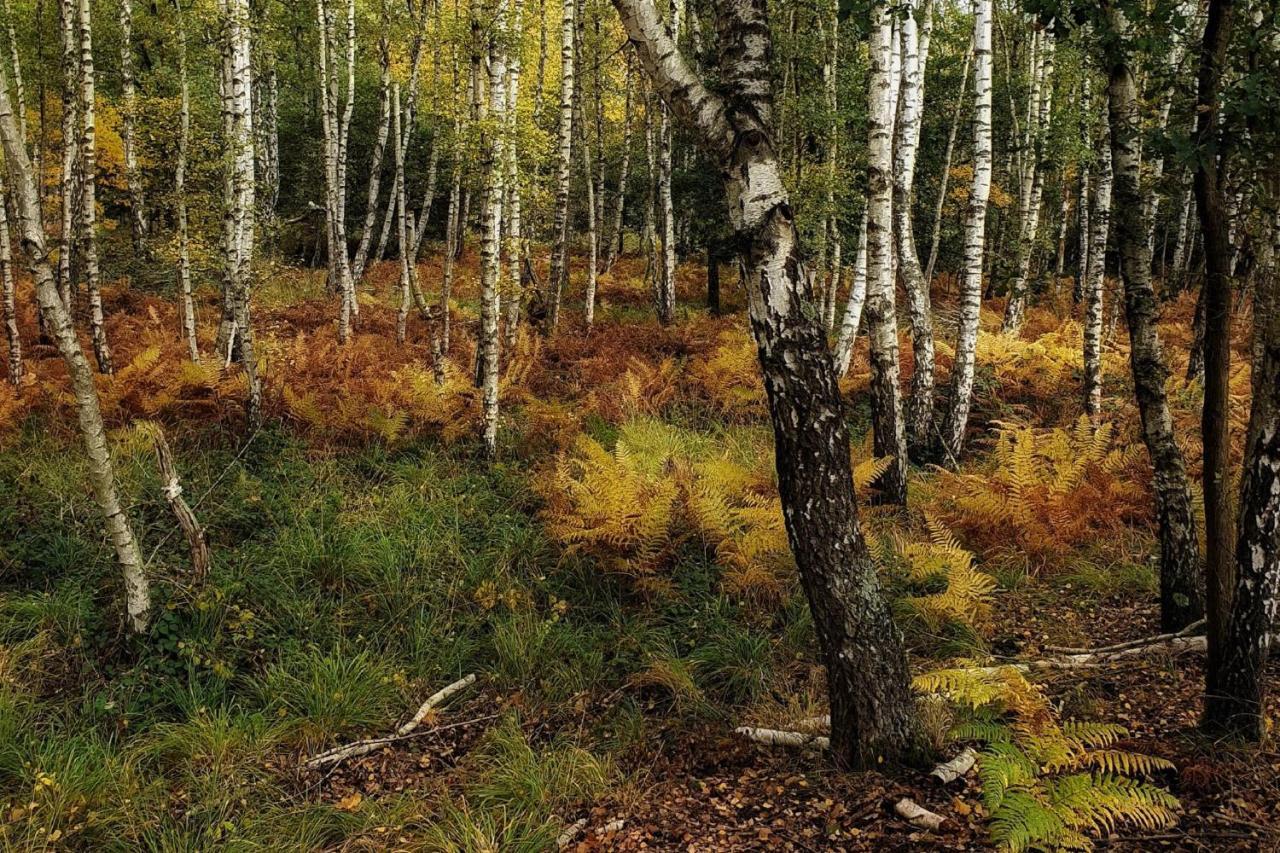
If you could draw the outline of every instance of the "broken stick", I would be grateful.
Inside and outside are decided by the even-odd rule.
[[[945,822],[945,818],[922,807],[909,798],[903,798],[894,805],[894,812],[912,825],[922,829],[933,831],[939,831]]]
[[[739,727],[734,731],[753,741],[767,745],[797,747],[812,745],[822,749],[829,748],[830,741],[828,737],[799,732],[749,727]]]

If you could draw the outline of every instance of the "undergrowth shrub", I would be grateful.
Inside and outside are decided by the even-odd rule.
[[[1104,722],[1059,722],[1043,692],[1012,666],[943,669],[917,676],[915,686],[920,692],[942,696],[956,708],[958,720],[950,731],[951,740],[979,742],[982,746],[977,763],[984,807],[989,817],[992,841],[1009,852],[1036,849],[1092,850],[1092,838],[1107,836],[1126,823],[1149,833],[1174,824],[1179,803],[1171,793],[1148,780],[1153,774],[1174,767],[1165,759],[1123,749],[1118,744],[1128,733],[1122,726]]]
[[[916,498],[928,513],[956,531],[964,542],[990,560],[1024,562],[1033,573],[1063,567],[1085,550],[1099,547],[1114,548],[1134,538],[1134,529],[1150,528],[1149,466],[1143,445],[1114,446],[1111,424],[1095,427],[1083,415],[1073,426],[1039,430],[1017,426],[999,428],[990,457],[961,472],[938,471],[932,482],[920,480]]]

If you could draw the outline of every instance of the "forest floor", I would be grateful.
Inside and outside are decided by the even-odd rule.
[[[748,522],[770,499],[771,436],[739,296],[728,286],[724,317],[700,309],[701,269],[680,268],[680,320],[667,329],[653,322],[640,262],[628,257],[602,279],[597,328],[584,336],[570,287],[570,312],[554,340],[521,334],[506,363],[499,461],[490,467],[477,454],[478,397],[465,376],[474,353],[475,257],[461,265],[446,384],[432,382],[427,331],[415,315],[406,347],[394,345],[394,264],[372,270],[355,340],[339,349],[316,272],[270,269],[255,305],[267,390],[268,426],[244,435],[240,379],[211,356],[199,368],[185,363],[174,302],[163,294],[108,288],[108,327],[121,369],[99,383],[123,490],[146,553],[160,611],[147,638],[126,638],[113,564],[88,493],[57,356],[49,346],[29,346],[30,380],[16,392],[0,391],[0,774],[0,842],[5,849],[160,850],[859,850],[986,849],[992,846],[990,806],[978,773],[942,788],[917,769],[838,773],[820,750],[758,746],[733,733],[739,724],[790,728],[826,707],[808,612],[772,520]],[[958,473],[913,467],[908,509],[862,508],[917,671],[1046,658],[1052,645],[1095,646],[1157,634],[1149,476],[1129,384],[1122,321],[1109,339],[1104,427],[1080,422],[1079,329],[1066,305],[1046,297],[1019,337],[998,335],[998,300],[985,312],[970,454]],[[1208,742],[1195,729],[1203,686],[1202,655],[1155,652],[1115,665],[1034,676],[1052,719],[1116,722],[1129,732],[1116,746],[1173,762],[1150,777],[1180,800],[1172,826],[1118,825],[1100,847],[1128,850],[1280,850],[1280,755],[1274,741],[1258,749]],[[196,583],[163,498],[140,418],[162,425],[214,555],[210,578]],[[1183,382],[1192,303],[1184,294],[1164,312],[1175,422],[1193,474],[1199,476],[1198,384]],[[304,761],[329,747],[394,731],[430,693],[472,672],[478,683],[430,714],[411,735],[358,758],[313,770]],[[656,532],[619,531],[619,545],[566,537],[575,487],[622,516],[661,521]],[[865,339],[843,386],[849,395],[862,497],[871,490]],[[938,833],[913,828],[892,813],[904,795],[947,819]],[[938,282],[940,388],[946,385],[952,295]],[[697,501],[726,482],[723,509],[742,525],[718,534]],[[910,555],[973,555],[943,583]],[[1248,392],[1247,367],[1232,376],[1237,446]],[[949,715],[925,723],[943,753],[955,753]],[[211,293],[201,301],[201,341],[207,355],[218,306]],[[23,335],[34,342],[37,325],[24,287]],[[438,259],[419,268],[428,295],[440,276]],[[902,335],[904,383],[911,370],[910,335]],[[1247,364],[1247,330],[1235,342],[1236,363]],[[964,593],[957,579],[991,579]]]

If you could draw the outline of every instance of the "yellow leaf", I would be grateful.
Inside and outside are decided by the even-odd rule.
[[[359,792],[355,792],[340,799],[335,808],[340,811],[349,812],[355,812],[359,807],[362,801],[362,796]]]

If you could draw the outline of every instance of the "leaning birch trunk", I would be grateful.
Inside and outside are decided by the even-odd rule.
[[[148,227],[141,176],[138,165],[136,131],[137,109],[137,97],[134,70],[132,38],[132,0],[120,0],[119,12],[120,34],[120,70],[122,95],[121,128],[125,177],[130,207],[130,220],[135,253],[142,256]]]
[[[1188,227],[1193,218],[1194,202],[1193,188],[1188,182],[1182,196],[1173,257],[1170,268],[1170,274],[1166,283],[1166,296],[1171,298],[1182,291],[1185,285],[1187,268],[1190,254],[1188,235]]]
[[[87,294],[89,302],[91,339],[99,371],[106,375],[114,372],[111,350],[106,334],[104,313],[101,292],[98,248],[96,236],[96,185],[97,179],[95,97],[96,82],[92,43],[92,0],[78,0],[80,36],[80,110],[81,124],[79,137],[81,189],[79,234]]]
[[[896,134],[893,195],[894,227],[898,266],[904,281],[911,324],[914,366],[907,412],[906,429],[912,451],[925,447],[931,438],[934,404],[934,340],[930,291],[921,266],[914,235],[913,213],[914,203],[914,175],[921,130],[927,50],[932,26],[932,1],[913,4],[910,15],[901,20],[902,78]]]
[[[552,229],[552,248],[548,283],[549,301],[547,326],[549,334],[554,334],[558,326],[562,293],[568,272],[567,242],[573,123],[574,71],[574,43],[576,0],[564,0],[562,7],[561,79],[560,84],[559,123],[555,173],[555,204]]]
[[[380,41],[381,73],[379,93],[380,123],[371,159],[366,201],[366,210],[360,239],[352,265],[352,280],[358,284],[363,278],[370,249],[378,210],[378,204],[381,185],[381,171],[391,124],[391,95],[390,45],[385,37]],[[402,254],[406,253],[404,247],[409,244],[402,243]],[[396,146],[401,143],[397,137]],[[393,188],[393,192],[398,192],[398,188]]]
[[[972,399],[978,330],[981,307],[986,216],[992,176],[991,106],[992,102],[992,58],[991,54],[992,0],[977,0],[974,36],[974,91],[976,103],[974,121],[974,170],[965,229],[965,240],[957,334],[950,389],[950,404],[941,428],[941,449],[949,464],[955,464],[962,452]]]
[[[872,14],[869,96],[869,138],[867,253],[867,299],[865,309],[870,339],[872,412],[875,455],[893,460],[878,483],[880,496],[887,502],[906,505],[907,465],[906,435],[899,379],[898,337],[893,270],[893,158],[894,108],[897,102],[893,66],[893,55],[895,51],[893,21],[887,8],[877,3]]]
[[[1161,548],[1160,573],[1161,628],[1166,631],[1177,631],[1203,617],[1203,602],[1199,584],[1200,570],[1199,539],[1185,463],[1174,434],[1165,386],[1169,373],[1157,329],[1158,305],[1151,278],[1151,247],[1146,213],[1153,208],[1143,202],[1141,132],[1137,88],[1123,42],[1126,28],[1123,13],[1113,8],[1109,13],[1116,42],[1109,71],[1109,110],[1114,204],[1127,214],[1116,218],[1115,230],[1124,289],[1124,302],[1130,335],[1130,363],[1145,441],[1154,469],[1153,485]]]
[[[506,64],[505,47],[508,0],[499,0],[495,20],[489,30],[488,43],[489,101],[489,129],[482,167],[485,178],[484,218],[481,251],[481,279],[480,338],[483,422],[482,436],[486,455],[491,459],[496,456],[499,409],[498,389],[499,371],[499,287],[501,274],[502,206],[504,192],[506,108]]]
[[[23,377],[22,344],[17,320],[16,287],[12,261],[10,231],[8,222],[6,181],[0,174],[0,305],[8,349],[8,376],[11,383],[16,386],[20,383]]]
[[[262,421],[262,392],[256,359],[249,295],[256,220],[254,142],[251,100],[251,56],[248,0],[219,0],[219,10],[224,21],[223,54],[224,125],[228,131],[228,164],[224,171],[224,273],[224,288],[231,315],[231,326],[226,345],[229,355],[239,346],[239,360],[247,380],[246,417],[249,429],[256,429]]]
[[[437,190],[440,144],[438,132],[431,140],[431,152],[429,156],[427,180],[415,225],[411,255],[415,264],[421,256],[422,248],[425,242],[425,236]]]
[[[1025,203],[1021,212],[1017,248],[1016,275],[1011,287],[1003,322],[1003,332],[1014,334],[1019,333],[1025,318],[1033,251],[1038,233],[1045,175],[1048,168],[1046,146],[1052,109],[1054,54],[1054,34],[1051,28],[1040,33],[1042,39],[1037,66],[1037,76],[1033,82],[1031,98],[1035,103],[1035,114],[1029,130],[1032,135],[1027,175],[1024,179]]]
[[[61,229],[59,235],[57,277],[58,289],[66,310],[74,317],[75,286],[73,280],[72,260],[75,243],[79,147],[74,141],[78,138],[79,118],[79,61],[77,52],[75,0],[60,0],[59,5],[63,77],[61,131],[63,146],[61,181]]]
[[[961,77],[960,89],[957,95],[943,160],[938,193],[934,208],[931,232],[929,256],[924,272],[925,282],[931,285],[941,239],[941,223],[949,184],[951,167],[960,120],[963,113],[973,54],[972,45],[966,51]]]
[[[843,377],[848,371],[862,318],[867,292],[867,226],[868,212],[864,207],[860,229],[859,246],[853,269],[853,277],[833,357],[837,377]]]
[[[40,223],[39,196],[32,166],[19,132],[9,97],[7,73],[0,62],[0,141],[4,152],[20,238],[35,286],[36,296],[47,325],[67,368],[76,405],[79,425],[88,460],[91,486],[124,579],[127,617],[130,629],[136,633],[145,632],[151,612],[149,589],[139,548],[128,516],[120,501],[93,375],[72,325],[69,313],[61,298],[47,254],[44,231]]]
[[[1089,254],[1084,296],[1085,312],[1083,335],[1084,404],[1085,412],[1096,420],[1101,412],[1102,371],[1101,352],[1103,333],[1103,303],[1106,251],[1111,214],[1111,189],[1112,185],[1111,146],[1104,137],[1100,153],[1097,176],[1094,182],[1092,210],[1090,217]]]
[[[740,49],[721,53],[717,94],[705,87],[677,49],[652,0],[615,0],[626,31],[657,91],[696,136],[701,147],[720,172],[728,201],[729,217],[744,272],[752,330],[757,346],[774,429],[780,493],[788,536],[813,615],[816,632],[827,667],[832,721],[832,747],[836,762],[847,767],[869,767],[904,756],[915,746],[916,730],[905,654],[860,528],[849,463],[849,440],[843,402],[821,324],[813,312],[796,229],[773,144],[772,99],[768,80],[769,30],[763,4],[723,4],[718,7],[718,30],[723,41]]]
[[[211,561],[204,528],[199,523],[192,508],[185,500],[170,446],[160,425],[152,425],[148,430],[152,441],[162,482],[162,494],[174,515],[188,543],[192,569],[192,577],[199,583],[207,578]]]
[[[187,66],[187,53],[185,23],[180,0],[175,0],[177,24],[180,100],[180,126],[174,181],[174,186],[178,239],[178,275],[182,312],[183,332],[191,361],[199,364],[200,358],[191,273],[188,212],[186,193],[186,177],[190,136],[190,90]]]

